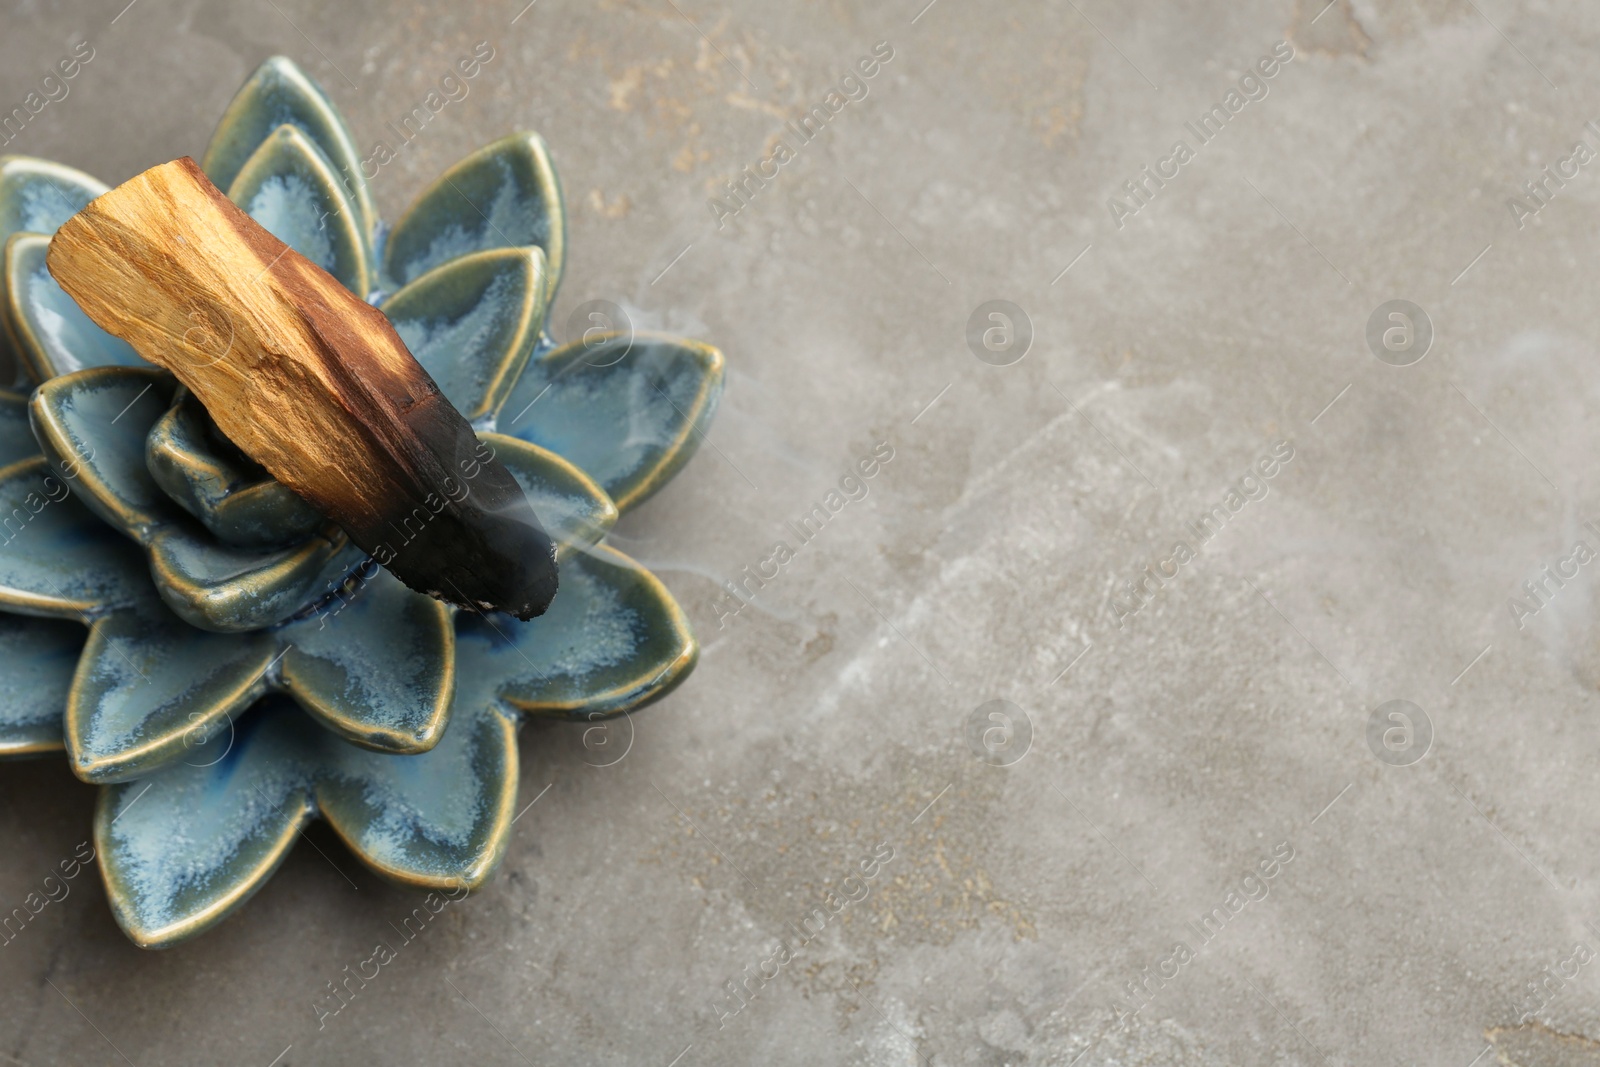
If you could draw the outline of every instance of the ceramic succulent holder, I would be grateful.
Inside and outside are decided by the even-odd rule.
[[[74,169],[24,156],[0,159],[3,320],[19,384],[0,393],[0,756],[31,756],[64,750],[77,777],[102,786],[93,832],[115,919],[137,945],[165,947],[215,924],[265,882],[309,819],[324,818],[357,856],[385,875],[419,887],[480,887],[506,849],[517,786],[517,724],[527,715],[591,721],[633,710],[669,692],[692,670],[698,650],[681,609],[654,575],[602,541],[621,513],[656,492],[691,457],[720,397],[723,357],[712,347],[664,335],[613,335],[555,348],[543,329],[566,255],[561,189],[541,138],[521,132],[484,147],[453,166],[389,228],[378,220],[351,136],[326,94],[288,59],[272,58],[256,71],[226,110],[201,164],[208,177],[256,221],[382,311],[449,400],[511,470],[558,546],[561,588],[547,613],[531,621],[463,612],[408,589],[355,548],[345,534],[225,440],[198,400],[80,312],[44,267],[50,234],[108,186]]]

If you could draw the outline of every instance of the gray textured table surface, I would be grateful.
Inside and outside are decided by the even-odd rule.
[[[1600,1062],[1600,813],[1600,668],[1590,519],[1597,516],[1600,171],[1575,159],[1600,146],[1597,10],[1575,2],[1486,0],[976,3],[544,1],[467,5],[112,2],[10,5],[0,43],[0,106],[21,100],[73,41],[90,39],[97,58],[6,150],[55,158],[114,181],[204,145],[223,104],[258,61],[283,51],[323,82],[368,145],[480,39],[497,49],[482,77],[375,180],[385,217],[469,149],[520,126],[550,142],[570,199],[571,260],[555,322],[584,299],[618,301],[640,322],[707,339],[727,352],[729,389],[707,446],[683,477],[621,526],[620,544],[659,570],[695,621],[705,654],[690,683],[642,715],[626,759],[599,770],[576,729],[524,729],[521,822],[493,884],[446,915],[320,1031],[314,1001],[414,904],[316,830],[241,914],[194,943],[156,955],[129,946],[89,881],[0,951],[0,1059],[7,1063],[918,1064],[1520,1064]],[[0,766],[0,901],[16,902],[87,834],[93,793],[49,761]],[[881,41],[894,58],[743,205],[726,190]],[[967,321],[989,299],[1020,306],[1035,336],[1020,362],[975,358]],[[1006,767],[979,760],[969,724],[992,699],[1024,710],[1032,747]],[[1396,298],[1420,306],[1435,335],[1420,363],[1368,345],[1368,318]],[[894,457],[805,544],[791,530],[864,456],[886,446]],[[857,896],[781,967],[773,950],[831,889]],[[761,566],[781,539],[795,554],[736,616],[719,583]],[[1534,602],[1522,588],[1548,566],[1580,573]],[[867,883],[841,881],[882,842],[894,854]],[[1412,734],[1381,712],[1389,700],[1413,701]],[[1192,525],[1218,506],[1227,520],[1207,539]],[[1273,77],[1242,79],[1278,47]]]

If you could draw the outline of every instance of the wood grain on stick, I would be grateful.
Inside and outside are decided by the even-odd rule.
[[[59,228],[50,245],[46,266],[62,287],[99,326],[128,342],[148,361],[166,368],[195,393],[227,437],[284,483],[346,529],[354,541],[411,587],[449,602],[529,618],[544,612],[557,587],[553,546],[518,484],[405,347],[386,317],[256,223],[225,197],[188,157],[146,171],[98,198]]]

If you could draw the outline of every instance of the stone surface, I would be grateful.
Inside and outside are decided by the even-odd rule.
[[[473,5],[254,3],[23,3],[0,34],[0,113],[21,105],[57,58],[86,36],[96,57],[3,148],[78,165],[112,183],[181,154],[198,155],[234,87],[269,53],[289,53],[330,90],[366,151],[482,39],[496,56],[374,179],[385,218],[467,151],[521,125],[545,134],[569,194],[571,255],[552,331],[588,299],[622,304],[638,324],[702,337],[728,353],[729,388],[708,448],[666,491],[624,519],[612,541],[659,571],[690,612],[705,648],[696,676],[657,707],[601,736],[562,726],[523,729],[523,813],[503,869],[484,892],[443,912],[335,1016],[313,1008],[419,901],[368,873],[320,828],[241,914],[193,944],[152,955],[125,942],[89,874],[0,950],[0,1051],[8,1063],[384,1063],[1307,1064],[1589,1062],[1600,1034],[1600,819],[1589,799],[1600,770],[1596,587],[1597,448],[1600,172],[1564,163],[1594,132],[1596,12],[1575,2],[1296,0],[1162,4],[706,4],[546,0]],[[17,904],[87,837],[93,793],[49,761],[0,766],[0,903]],[[1385,349],[1366,340],[1373,311],[1395,299],[1423,308],[1435,334],[1425,358]],[[784,125],[818,105],[880,40],[894,56],[809,144]],[[969,317],[995,299],[1027,312],[1033,344],[1016,356],[968,346]],[[766,961],[830,890],[857,895],[784,965]],[[1296,54],[1251,100],[1226,94],[1283,40]],[[794,554],[741,611],[719,583],[754,580],[782,539]],[[781,138],[794,155],[740,204],[724,184],[769,158]],[[1136,202],[1122,186],[1148,166],[1178,172]],[[869,882],[842,882],[882,842],[894,853]],[[842,480],[884,442],[894,453],[869,481]],[[1232,117],[1206,144],[1188,128],[1216,105]],[[1124,585],[1163,565],[1176,575],[1131,601]],[[1204,544],[1190,526],[1217,505],[1228,519]],[[828,521],[804,543],[793,526],[820,504]],[[1528,598],[1547,565],[1579,576]],[[1284,441],[1272,478],[1240,483]]]

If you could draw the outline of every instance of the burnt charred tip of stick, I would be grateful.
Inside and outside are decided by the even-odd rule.
[[[50,245],[46,267],[97,325],[126,341],[147,360],[174,373],[204,405],[226,438],[343,528],[357,544],[411,588],[476,610],[498,610],[525,619],[544,613],[558,586],[553,546],[520,485],[498,457],[477,454],[481,442],[404,345],[386,317],[321,269],[281,242],[229,201],[187,156],[144,172],[96,199],[59,228]],[[229,346],[193,347],[195,307],[203,309],[207,338],[234,322],[250,323],[249,330],[227,331]],[[457,496],[458,461],[472,451],[471,492]]]

